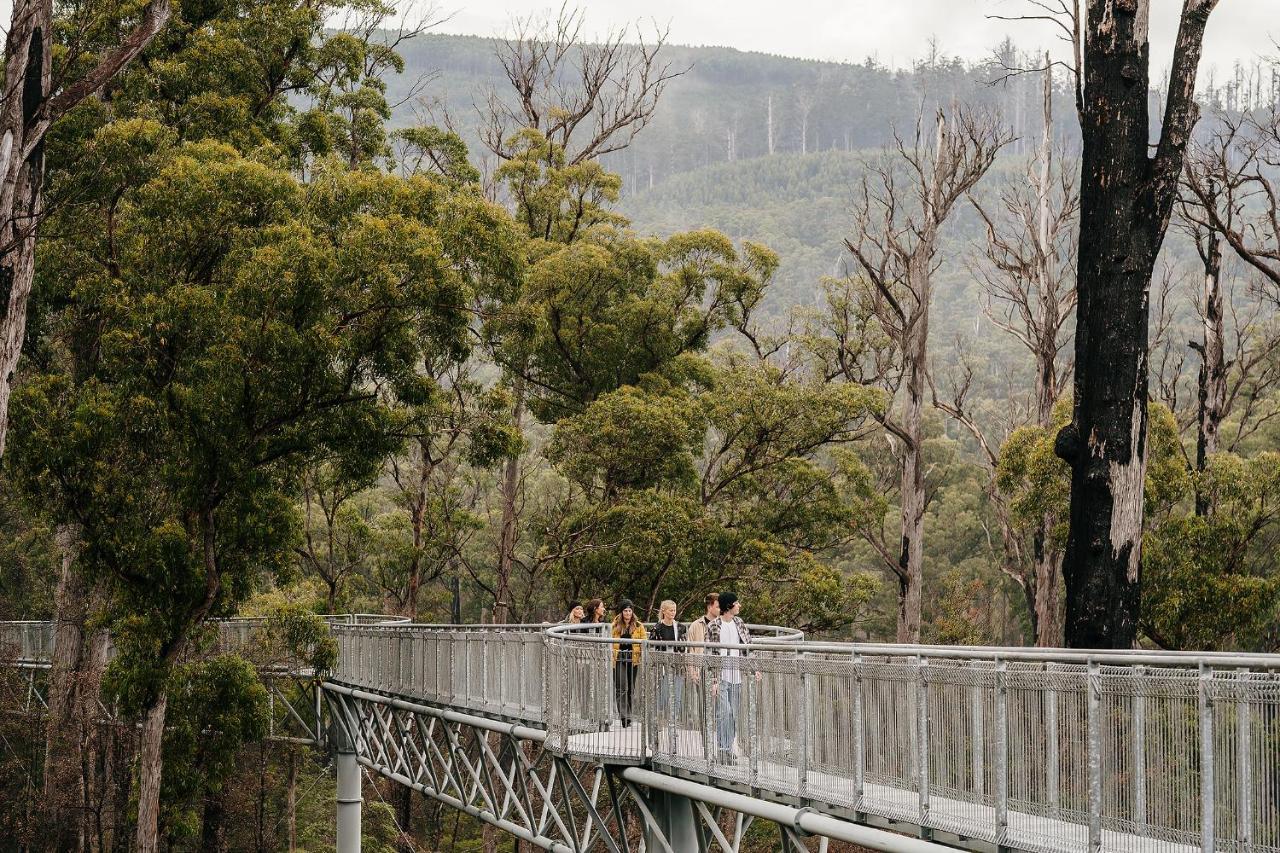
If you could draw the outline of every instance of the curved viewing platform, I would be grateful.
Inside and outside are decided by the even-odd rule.
[[[392,722],[371,708],[398,708],[484,721],[492,729],[518,731],[558,756],[590,764],[632,766],[855,823],[886,827],[961,847],[1039,851],[1280,851],[1280,655],[919,646],[816,642],[791,629],[751,625],[751,644],[722,645],[638,640],[630,700],[618,688],[630,673],[614,661],[619,644],[596,625],[425,625],[374,615],[326,617],[340,649],[335,671],[322,675],[329,695],[375,698],[383,704],[331,702],[331,710],[362,756],[376,752],[375,740]],[[0,654],[12,664],[47,667],[55,638],[49,623],[0,623]],[[220,650],[252,649],[263,620],[228,620],[217,625]]]

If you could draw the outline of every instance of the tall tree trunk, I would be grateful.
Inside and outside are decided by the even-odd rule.
[[[78,812],[86,806],[81,785],[81,741],[82,721],[78,720],[78,683],[85,651],[84,628],[88,610],[89,584],[75,566],[79,542],[78,532],[73,525],[60,525],[55,536],[61,559],[59,582],[55,593],[54,644],[49,679],[42,806],[53,846],[70,848],[72,835],[81,825]]]
[[[918,318],[914,341],[903,355],[908,359],[906,396],[903,415],[903,429],[906,433],[901,476],[901,518],[902,532],[898,574],[899,586],[899,609],[896,640],[901,643],[919,643],[922,618],[923,554],[924,517],[926,501],[922,454],[923,442],[923,413],[925,386],[924,364],[928,319],[927,310]]]
[[[1196,470],[1201,473],[1206,469],[1209,457],[1218,452],[1220,427],[1226,405],[1227,385],[1224,345],[1223,295],[1221,288],[1221,242],[1218,233],[1210,231],[1205,237],[1200,249],[1204,269],[1203,296],[1202,337],[1197,348],[1202,360],[1198,378],[1198,417]],[[1196,497],[1196,514],[1202,516],[1211,513],[1210,499],[1197,488]]]
[[[101,684],[108,660],[110,644],[109,633],[105,628],[98,628],[89,639],[81,673],[78,679],[78,701],[77,722],[80,730],[81,786],[86,807],[81,816],[81,839],[99,839],[102,833],[101,824],[101,812],[110,805],[107,801],[111,790],[106,777],[108,771],[109,753],[103,753],[109,733],[104,730],[100,706]],[[96,612],[103,604],[100,593],[94,595],[91,610]],[[95,846],[90,843],[82,849],[91,849]]]
[[[1042,134],[1039,153],[1040,167],[1037,191],[1039,252],[1036,272],[1040,297],[1039,324],[1041,335],[1036,354],[1036,419],[1041,427],[1048,428],[1052,422],[1052,413],[1059,394],[1057,366],[1058,336],[1061,315],[1052,265],[1057,261],[1052,233],[1051,187],[1053,150],[1052,123],[1053,66],[1047,53],[1042,98]],[[1063,644],[1063,617],[1060,591],[1063,554],[1056,548],[1050,547],[1052,531],[1057,523],[1057,514],[1047,510],[1041,517],[1033,536],[1034,619],[1036,644],[1042,647],[1057,647]]]
[[[1195,121],[1194,85],[1205,24],[1217,0],[1185,0],[1174,55],[1164,123],[1154,159],[1148,155],[1149,44],[1147,32],[1151,0],[1089,0],[1086,11],[1082,102],[1081,200],[1073,421],[1058,434],[1055,451],[1071,466],[1070,530],[1063,569],[1067,588],[1065,637],[1071,647],[1130,648],[1136,639],[1139,613],[1143,495],[1147,458],[1148,331],[1148,290],[1154,263],[1166,230],[1188,138]]]
[[[517,537],[518,511],[517,505],[521,470],[521,456],[517,453],[507,459],[504,465],[501,492],[501,525],[493,621],[500,624],[509,621],[511,591],[510,582],[515,559],[515,550]],[[513,383],[513,408],[512,425],[517,431],[521,430],[525,404],[525,387],[523,378],[517,376]]]
[[[34,276],[34,257],[36,226],[40,212],[43,175],[43,134],[29,140],[28,133],[35,125],[50,89],[52,46],[52,0],[15,0],[5,53],[5,79],[12,95],[4,99],[4,108],[0,118],[0,181],[0,245],[5,249],[0,255],[0,457],[4,453],[11,388],[24,336],[27,305]]]
[[[167,693],[162,691],[143,717],[138,760],[138,797],[135,853],[159,853],[159,826],[160,792],[162,773],[162,748],[167,706]]]

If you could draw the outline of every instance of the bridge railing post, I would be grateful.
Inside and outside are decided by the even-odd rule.
[[[853,709],[854,745],[853,765],[854,797],[855,810],[861,811],[864,807],[866,758],[865,753],[865,725],[863,699],[863,658],[856,650],[853,654],[853,686],[852,691]]]
[[[1146,703],[1145,686],[1143,682],[1146,668],[1140,665],[1134,668],[1135,687],[1131,705],[1132,746],[1133,808],[1133,815],[1138,835],[1143,836],[1147,834],[1148,811],[1147,806],[1146,720]]]
[[[1102,757],[1102,679],[1100,665],[1091,659],[1087,667],[1087,711],[1086,762],[1088,786],[1088,808],[1087,841],[1089,853],[1097,853],[1102,845],[1103,778]]]
[[[808,785],[808,778],[811,724],[813,720],[812,698],[809,690],[810,682],[807,664],[807,655],[801,651],[797,658],[799,689],[798,693],[800,701],[799,729],[797,741],[797,796],[804,798]]]
[[[1236,751],[1237,771],[1237,790],[1236,797],[1238,841],[1248,850],[1254,843],[1253,820],[1254,801],[1252,763],[1251,710],[1252,686],[1248,678],[1249,669],[1243,669],[1236,706],[1237,747]]]
[[[915,737],[917,752],[917,777],[919,818],[922,826],[927,822],[929,814],[929,713],[928,688],[926,672],[928,664],[927,659],[917,654],[915,659],[916,671],[916,718]]]
[[[1008,760],[1009,750],[1007,662],[997,658],[995,665],[995,736],[994,740],[995,754],[994,758],[995,769],[994,811],[996,823],[995,831],[997,848],[1007,846],[1008,836],[1008,807],[1009,789]]]
[[[1198,725],[1200,745],[1200,794],[1201,816],[1201,846],[1203,853],[1211,853],[1215,848],[1215,816],[1214,739],[1215,717],[1212,691],[1214,671],[1202,662],[1199,667],[1198,696]]]
[[[1045,781],[1046,801],[1053,815],[1058,816],[1060,809],[1060,764],[1058,684],[1055,679],[1055,665],[1047,662],[1044,667],[1044,686],[1045,769]]]

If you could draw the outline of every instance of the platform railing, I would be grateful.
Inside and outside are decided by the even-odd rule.
[[[1280,655],[1257,655],[1004,649],[756,642],[731,658],[700,647],[644,644],[629,728],[594,725],[592,695],[606,678],[609,643],[554,629],[547,648],[561,683],[549,687],[548,745],[564,753],[652,763],[856,815],[865,814],[1014,849],[1091,853],[1095,851],[1280,851]]]
[[[46,667],[51,664],[56,636],[54,622],[29,620],[0,622],[0,661],[30,667]],[[238,617],[211,621],[209,625],[216,630],[212,649],[219,653],[252,653],[261,640],[260,630],[267,624],[268,617]],[[322,618],[333,628],[346,625],[394,624],[408,622],[407,618],[371,613],[352,613],[348,614],[322,614]]]
[[[338,665],[331,678],[345,684],[528,723],[542,723],[546,687],[543,637],[547,624],[478,625],[431,625],[407,623],[375,626],[344,625],[333,628],[339,647]]]
[[[594,626],[560,626],[549,628],[546,639],[547,693],[546,720],[549,744],[558,751],[579,756],[639,762],[651,755],[658,736],[676,727],[670,716],[677,712],[683,719],[694,711],[685,707],[686,682],[697,680],[688,664],[677,664],[670,644],[652,641],[631,644],[638,650],[639,663],[619,668],[617,651],[625,645]],[[803,639],[802,631],[778,626],[750,625],[753,638],[765,639],[782,651],[761,650],[761,660],[792,656]],[[707,645],[674,644],[689,653],[688,661],[701,660]],[[682,711],[673,712],[678,697]]]

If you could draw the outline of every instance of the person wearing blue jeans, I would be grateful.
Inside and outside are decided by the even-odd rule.
[[[682,717],[682,711],[685,674],[683,664],[676,664],[675,659],[684,658],[685,648],[681,644],[685,637],[685,631],[676,620],[677,606],[673,600],[663,600],[659,606],[659,618],[650,636],[655,651],[660,652],[651,666],[656,668],[657,690],[657,715],[654,723],[660,732],[665,731],[667,744],[665,748],[676,749],[676,731]]]
[[[742,607],[735,593],[727,592],[719,596],[720,615],[708,625],[707,642],[725,647],[711,649],[712,653],[721,656],[720,666],[712,668],[712,693],[716,701],[718,760],[730,763],[734,757],[734,745],[737,738],[742,696],[743,676],[742,660],[748,651],[745,647],[751,642],[749,629],[738,615]]]

